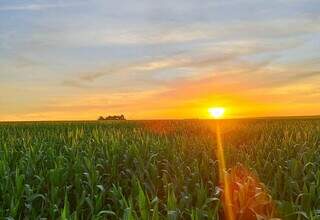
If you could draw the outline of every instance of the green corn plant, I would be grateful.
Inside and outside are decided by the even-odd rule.
[[[214,154],[216,144],[215,121],[189,120],[176,121],[165,120],[161,121],[88,122],[38,122],[0,123],[0,218],[35,219],[45,218],[50,219],[158,219],[218,219],[222,210],[217,160]],[[270,195],[276,207],[277,215],[284,219],[319,219],[320,195],[320,119],[224,120],[220,123],[227,167],[231,168],[240,163],[257,176]]]

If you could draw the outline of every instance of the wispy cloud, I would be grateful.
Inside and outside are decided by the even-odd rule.
[[[0,6],[0,11],[37,11],[50,9],[55,8],[61,8],[73,6],[79,4],[79,3],[56,3],[52,4],[28,4],[14,5]]]
[[[303,43],[302,41],[292,40],[287,40],[280,45],[274,42],[267,43],[267,42],[260,43],[255,41],[230,41],[208,44],[202,47],[181,53],[175,54],[171,56],[159,57],[128,63],[119,64],[113,63],[104,68],[76,74],[77,78],[70,78],[63,81],[61,85],[76,87],[84,87],[94,83],[98,79],[107,76],[113,76],[117,78],[122,78],[134,74],[137,79],[143,77],[145,81],[151,83],[153,79],[155,84],[159,84],[160,78],[158,77],[154,78],[156,75],[166,71],[170,74],[170,71],[175,70],[184,70],[184,78],[188,79],[190,75],[197,78],[202,77],[206,77],[208,72],[211,73],[216,72],[221,75],[227,71],[224,70],[231,68],[233,72],[238,68],[239,74],[244,74],[240,71],[244,69],[240,65],[246,62],[243,58],[270,52],[278,52],[283,51],[297,47]],[[254,62],[253,60],[250,69],[245,69],[246,73],[253,72],[271,63],[277,57],[273,54],[272,57],[265,60]]]
[[[201,5],[195,1],[173,0],[164,0],[156,4],[151,1],[127,0],[123,1],[41,0],[18,1],[9,0],[0,2],[0,70],[0,91],[0,116],[35,119],[39,118],[84,119],[94,118],[98,114],[108,112],[129,112],[134,118],[153,117],[191,117],[211,103],[229,104],[244,109],[253,106],[265,113],[274,103],[277,108],[285,110],[289,103],[297,102],[294,112],[302,112],[298,106],[308,103],[310,111],[315,112],[320,105],[311,105],[319,100],[319,52],[320,18],[319,14],[320,4],[315,0],[300,1],[296,0],[258,1],[241,0],[221,1],[202,0]]]
[[[197,23],[193,23],[182,25],[172,25],[156,24],[153,26],[146,25],[142,23],[136,26],[131,25],[129,21],[120,25],[116,25],[108,20],[104,21],[99,21],[94,24],[90,24],[82,27],[67,27],[62,31],[51,30],[49,31],[36,33],[33,39],[33,43],[45,41],[47,46],[56,47],[56,46],[69,48],[86,47],[106,46],[110,45],[114,46],[151,45],[168,45],[192,43],[201,44],[201,43],[219,41],[227,39],[234,39],[236,35],[237,40],[265,40],[277,38],[279,39],[283,38],[296,37],[320,32],[320,17],[297,19],[292,18],[288,19],[241,21],[229,21],[222,24],[214,22],[202,24]]]

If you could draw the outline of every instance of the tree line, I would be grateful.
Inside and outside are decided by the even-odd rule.
[[[101,116],[98,117],[99,122],[101,120],[126,120],[124,115],[122,114],[120,115],[110,115],[105,117]]]

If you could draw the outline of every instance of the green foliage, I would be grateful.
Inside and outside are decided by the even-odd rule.
[[[221,219],[222,208],[217,163],[214,153],[216,144],[215,121],[194,121],[189,121],[90,122],[22,123],[0,123],[0,218],[17,219],[139,219],[143,220],[178,219]],[[228,168],[241,163],[256,175],[269,191],[276,205],[279,215],[284,219],[320,219],[320,120],[313,119],[289,120],[226,120],[220,122],[224,149]]]

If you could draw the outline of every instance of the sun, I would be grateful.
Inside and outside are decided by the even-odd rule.
[[[208,111],[213,118],[218,119],[223,117],[225,110],[223,107],[211,107],[213,108],[209,108]]]

